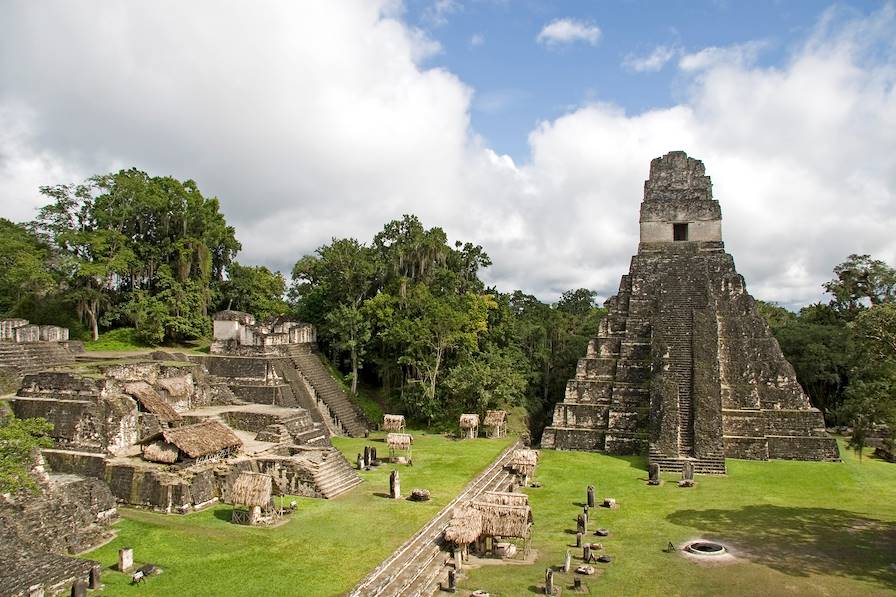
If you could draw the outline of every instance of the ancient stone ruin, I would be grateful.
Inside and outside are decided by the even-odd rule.
[[[194,358],[205,366],[213,376],[226,380],[233,393],[245,400],[306,409],[315,423],[321,424],[327,434],[363,437],[368,433],[370,425],[360,408],[349,398],[324,365],[316,351],[316,330],[313,325],[290,321],[282,316],[266,322],[257,323],[251,314],[235,311],[221,311],[213,316],[214,339],[209,356]]]
[[[100,481],[69,474],[48,472],[39,454],[30,473],[39,488],[36,494],[23,490],[15,494],[0,494],[0,595],[8,596],[54,595],[76,586],[82,589],[99,587],[102,568],[99,562],[69,557],[103,543],[113,535],[110,526],[118,516],[115,501],[108,487]]]
[[[691,462],[698,473],[725,473],[724,457],[758,459],[838,460],[837,442],[825,433],[822,415],[809,401],[746,288],[722,242],[720,205],[712,196],[711,182],[701,162],[679,151],[652,160],[640,213],[640,244],[616,296],[605,302],[609,311],[568,384],[564,401],[556,405],[552,425],[545,429],[541,446],[548,448],[604,451],[615,454],[649,453],[650,459],[670,471],[680,471],[685,460]]]
[[[54,448],[43,450],[43,456],[52,472],[103,481],[117,501],[170,513],[184,513],[232,498],[233,485],[243,472],[268,474],[281,493],[328,498],[338,495],[362,482],[339,451],[332,447],[325,428],[312,420],[309,411],[292,402],[277,404],[265,401],[265,391],[237,394],[230,387],[245,378],[214,375],[203,365],[210,359],[201,355],[193,360],[182,354],[158,352],[147,359],[122,359],[120,364],[80,363],[61,370],[26,375],[16,396],[9,400],[14,413],[20,418],[43,417],[53,424]],[[231,372],[246,376],[246,366]],[[250,372],[258,365],[251,357]]]
[[[0,319],[0,393],[16,390],[24,375],[73,362],[75,358],[75,352],[83,351],[82,343],[75,341],[69,341],[69,329],[57,326],[30,324],[26,319]]]

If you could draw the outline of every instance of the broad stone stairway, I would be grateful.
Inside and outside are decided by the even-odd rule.
[[[26,374],[35,373],[58,366],[70,364],[75,362],[75,355],[63,345],[53,342],[16,343],[14,342],[0,341],[0,378],[5,375],[19,380]]]
[[[363,437],[367,434],[369,426],[362,412],[349,398],[323,365],[318,356],[306,345],[292,345],[287,349],[288,356],[297,370],[310,384],[316,395],[326,406],[336,426],[352,437]]]
[[[363,482],[361,478],[337,449],[332,449],[321,453],[321,457],[312,468],[312,472],[315,485],[324,498],[330,499],[346,492]]]
[[[695,472],[705,474],[726,474],[725,462],[723,454],[709,454],[697,458],[694,446],[694,310],[707,307],[707,297],[700,289],[706,288],[706,280],[699,279],[698,269],[688,262],[687,255],[674,257],[664,264],[664,273],[659,310],[661,314],[661,333],[668,347],[668,354],[664,358],[666,374],[674,383],[677,390],[677,413],[678,417],[677,442],[677,455],[661,454],[654,445],[650,446],[649,460],[659,464],[662,471],[681,472],[684,462],[689,461],[693,464]]]
[[[428,523],[369,574],[349,593],[350,597],[407,597],[430,596],[436,591],[438,580],[443,574],[447,575],[445,564],[450,555],[443,550],[443,533],[450,520],[453,509],[461,501],[473,499],[487,491],[505,490],[510,481],[515,478],[515,474],[505,468],[509,462],[515,449],[522,447],[522,442],[518,441],[503,452],[488,468],[479,475],[453,500],[447,505]]]

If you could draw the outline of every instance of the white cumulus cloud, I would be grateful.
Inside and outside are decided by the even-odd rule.
[[[635,72],[655,72],[660,70],[673,58],[682,51],[678,48],[662,45],[654,48],[650,53],[645,56],[639,56],[632,54],[627,55],[623,60],[622,67]]]
[[[827,17],[778,67],[761,67],[747,59],[700,59],[699,66],[681,72],[687,84],[677,105],[633,115],[609,103],[590,103],[538,124],[529,134],[531,154],[523,164],[490,150],[470,124],[475,92],[449,71],[423,64],[433,42],[403,21],[393,1],[283,2],[258,12],[239,2],[168,2],[151,5],[96,3],[74,5],[13,2],[0,4],[0,200],[0,217],[28,220],[42,201],[36,188],[133,165],[153,173],[195,179],[204,193],[216,195],[245,248],[238,259],[288,271],[297,258],[335,237],[371,238],[388,220],[414,212],[429,226],[443,226],[451,238],[481,243],[495,262],[484,276],[503,290],[523,289],[550,300],[569,288],[586,287],[612,295],[638,244],[638,209],[650,159],[679,148],[704,161],[723,211],[723,236],[754,296],[795,306],[818,299],[832,267],[854,251],[896,262],[896,59],[896,17],[888,6],[862,20]]]
[[[763,41],[751,41],[746,43],[723,47],[707,47],[695,52],[683,55],[679,61],[678,67],[684,71],[698,71],[720,65],[748,66],[754,63],[760,52],[768,45]]]
[[[596,45],[601,35],[601,29],[593,23],[572,18],[560,18],[552,21],[544,26],[535,38],[538,42],[550,47],[577,42],[583,42],[593,46]]]

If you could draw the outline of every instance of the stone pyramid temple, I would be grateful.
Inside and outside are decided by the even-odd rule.
[[[613,454],[649,453],[650,462],[658,462],[663,470],[680,470],[686,460],[693,463],[695,472],[725,474],[725,458],[759,459],[838,460],[840,455],[835,440],[825,433],[823,415],[812,406],[755,304],[722,241],[720,204],[715,199],[703,163],[679,151],[652,160],[640,212],[640,243],[627,275],[622,276],[618,294],[607,301],[608,314],[578,365],[575,378],[568,382],[564,402],[556,404],[552,424],[543,431],[543,448],[604,451]]]

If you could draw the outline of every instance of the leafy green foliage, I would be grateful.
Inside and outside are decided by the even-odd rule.
[[[845,318],[852,320],[865,306],[894,302],[896,298],[896,270],[880,260],[873,259],[867,254],[861,255],[851,254],[846,261],[833,268],[836,278],[824,284],[824,289],[834,297],[830,304]]]
[[[288,313],[289,307],[284,299],[286,284],[282,274],[278,272],[273,272],[263,266],[245,266],[233,261],[226,267],[227,279],[221,283],[218,302],[218,310],[230,309],[252,313],[259,321]]]
[[[46,266],[50,258],[50,249],[39,238],[24,227],[0,218],[0,314],[11,314],[31,297],[44,297],[54,290],[57,282]]]
[[[25,489],[34,491],[38,488],[29,473],[32,465],[36,449],[52,447],[52,441],[47,435],[54,427],[43,418],[20,419],[10,416],[0,421],[0,493],[12,493]]]
[[[55,269],[64,284],[60,291],[74,306],[79,317],[87,320],[93,341],[98,338],[100,324],[133,323],[142,341],[152,344],[200,337],[208,332],[207,314],[214,288],[222,281],[224,271],[240,248],[232,228],[226,224],[217,199],[203,197],[193,181],[178,181],[170,177],[152,177],[135,169],[93,177],[81,184],[42,187],[41,192],[52,202],[41,209],[33,227],[55,253]]]
[[[295,262],[290,296],[302,318],[318,325],[320,339],[338,364],[340,355],[347,355],[353,392],[357,390],[362,371],[379,383],[386,400],[413,418],[435,424],[451,425],[459,412],[483,412],[487,409],[535,402],[545,412],[562,396],[566,383],[594,330],[601,311],[593,307],[594,292],[582,289],[566,293],[555,308],[529,297],[531,310],[515,305],[512,297],[485,288],[478,271],[492,263],[480,246],[456,241],[451,247],[442,228],[425,228],[418,218],[408,215],[386,224],[369,246],[354,239],[337,239]]]

